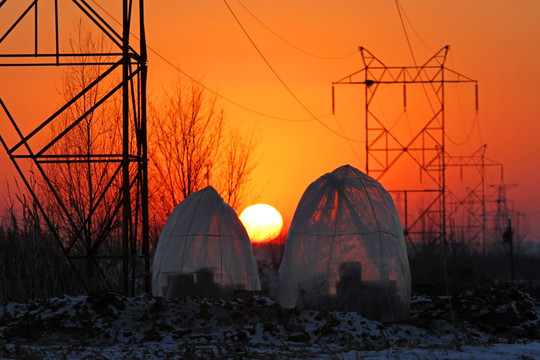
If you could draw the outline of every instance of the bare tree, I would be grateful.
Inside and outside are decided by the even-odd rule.
[[[216,97],[208,94],[200,83],[193,81],[186,85],[178,80],[173,87],[173,91],[166,96],[165,102],[159,108],[154,105],[149,118],[151,133],[152,150],[149,155],[151,166],[149,173],[151,177],[150,183],[153,188],[151,196],[151,204],[158,221],[162,223],[177,204],[190,194],[211,184],[234,209],[241,204],[251,173],[254,168],[252,154],[257,142],[252,133],[244,137],[239,131],[226,130],[223,111],[217,108]]]
[[[243,206],[245,195],[249,189],[250,181],[250,176],[255,167],[253,160],[253,155],[258,142],[253,131],[243,135],[238,129],[231,130],[226,138],[226,142],[221,163],[220,175],[218,181],[221,180],[217,187],[226,202],[237,211]]]
[[[52,125],[52,138],[74,126],[55,142],[49,153],[60,157],[73,160],[55,164],[46,170],[57,195],[47,194],[46,202],[51,216],[64,239],[66,247],[80,256],[86,257],[86,273],[89,280],[95,276],[95,259],[101,245],[110,245],[107,241],[116,225],[114,222],[115,198],[119,192],[120,183],[114,176],[115,166],[109,161],[90,161],[97,155],[105,158],[106,154],[121,153],[120,110],[116,95],[112,95],[104,104],[97,106],[98,102],[113,88],[102,81],[90,87],[91,83],[105,71],[100,65],[86,65],[90,63],[102,62],[107,55],[87,55],[92,54],[107,53],[104,36],[98,37],[78,22],[78,36],[69,40],[72,53],[81,53],[76,60],[80,65],[70,67],[64,72],[61,86],[58,90],[62,98],[67,102],[82,94],[74,103],[65,110],[57,122]]]

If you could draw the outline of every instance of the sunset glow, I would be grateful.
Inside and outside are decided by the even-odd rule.
[[[145,2],[145,23],[148,48],[148,99],[154,104],[165,98],[178,78],[187,83],[193,78],[201,79],[223,111],[228,126],[244,133],[253,131],[260,140],[254,154],[256,162],[246,201],[271,203],[278,207],[286,223],[291,220],[301,195],[309,183],[323,174],[347,163],[365,171],[366,161],[364,87],[355,85],[336,87],[334,104],[331,97],[331,83],[365,67],[358,48],[362,45],[388,66],[422,65],[442,47],[451,46],[445,66],[478,81],[478,114],[475,109],[475,92],[473,84],[449,85],[445,88],[445,151],[456,156],[469,156],[486,144],[485,157],[504,166],[504,180],[498,167],[486,169],[486,196],[493,198],[498,186],[504,183],[518,185],[507,192],[508,204],[515,204],[515,210],[526,215],[527,240],[540,241],[540,192],[537,185],[540,169],[528,160],[540,153],[536,137],[540,130],[540,110],[537,99],[540,89],[540,69],[536,63],[540,55],[540,42],[535,40],[540,31],[540,1],[525,1],[510,7],[506,2],[474,2],[459,0],[450,2],[416,1],[365,1],[314,2],[306,0],[287,2],[245,0],[220,2],[182,2],[166,0]],[[65,102],[57,95],[63,68],[4,67],[0,71],[0,96],[24,134],[28,134]],[[417,119],[430,119],[438,100],[425,97],[431,86],[380,86],[369,110],[391,131],[390,135],[405,145],[426,125]],[[410,158],[402,155],[389,173],[379,180],[387,189],[426,188],[429,177],[400,160]],[[34,51],[34,28],[30,13],[1,44],[0,54]],[[40,2],[38,47],[40,53],[53,53],[55,48],[53,10]],[[70,2],[62,2],[60,30],[59,48],[65,52],[69,47],[69,33],[84,14]],[[121,1],[94,0],[95,10],[121,34]],[[26,8],[25,2],[7,1],[0,13],[0,37]],[[473,189],[477,183],[465,181],[477,175],[474,168],[448,168],[446,182]],[[0,165],[4,170],[0,181],[12,184],[15,170],[4,150],[0,154]],[[434,199],[395,198],[401,213],[405,202],[413,209]],[[0,129],[5,129],[4,138],[11,139],[11,126],[5,113],[0,110]],[[448,200],[460,204],[467,194],[451,189],[458,198]],[[100,30],[88,22],[89,29]]]
[[[283,226],[283,220],[281,214],[272,206],[265,204],[256,204],[248,207],[241,213],[240,218],[247,231],[252,243],[259,243],[269,241],[277,237],[280,233]]]

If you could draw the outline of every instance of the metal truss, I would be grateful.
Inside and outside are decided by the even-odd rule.
[[[468,186],[465,186],[465,193],[458,194],[458,185],[454,184],[451,189],[447,187],[447,218],[450,226],[449,237],[458,240],[466,240],[472,248],[480,246],[484,256],[489,248],[493,249],[501,246],[504,232],[507,227],[508,222],[512,220],[517,237],[522,236],[520,232],[524,214],[514,210],[506,195],[506,190],[516,188],[517,184],[504,184],[504,169],[502,164],[485,157],[487,145],[483,145],[469,156],[454,156],[447,154],[446,166],[448,170],[453,169],[459,169],[460,180],[463,182],[465,168],[474,169],[477,176],[471,176],[470,171],[467,175]],[[490,179],[487,173],[488,168],[494,168],[498,173],[498,179]]]
[[[447,217],[450,223],[451,231],[450,237],[466,239],[472,245],[476,245],[481,244],[482,253],[485,254],[487,240],[486,235],[487,219],[486,214],[491,202],[491,198],[487,191],[488,181],[486,172],[486,168],[493,167],[500,169],[500,181],[503,182],[503,168],[501,164],[490,159],[485,156],[487,145],[483,145],[469,156],[453,156],[447,153],[446,160],[446,167],[459,169],[461,181],[463,178],[463,171],[467,168],[471,168],[475,170],[476,176],[467,176],[468,179],[472,179],[472,183],[466,187],[465,194],[458,195],[456,191],[447,190],[447,202],[448,210]]]
[[[20,119],[1,98],[1,94],[11,90],[0,87],[0,141],[37,206],[84,287],[89,291],[105,287],[122,290],[125,294],[132,293],[139,282],[136,277],[144,277],[144,290],[150,292],[148,199],[146,104],[147,60],[145,38],[143,1],[122,0],[122,31],[117,31],[85,0],[57,0],[45,2],[33,0],[12,19],[12,24],[0,37],[0,71],[7,71],[11,68],[25,68],[32,67],[49,71],[55,68],[98,67],[102,70],[77,93],[49,117],[32,124],[32,130],[25,132],[22,125],[28,126],[28,119]],[[109,150],[79,150],[62,145],[81,126],[113,99],[118,99],[118,116],[91,119],[95,122],[113,122],[112,130],[121,132],[120,141]],[[108,42],[111,50],[79,51],[65,50],[66,24],[70,24],[74,12],[84,19]],[[89,193],[80,196],[84,199],[91,199],[86,206],[75,205],[66,194],[65,183],[58,179],[61,171],[72,174],[83,169],[95,168],[103,164],[98,187],[89,176],[86,189],[76,188]],[[10,52],[5,43],[13,37],[18,28],[33,26],[31,40],[33,52]],[[68,114],[90,94],[98,94],[92,104],[70,119]],[[15,0],[2,0],[0,4],[0,16],[10,3]],[[53,25],[53,31],[41,32],[44,23]],[[99,93],[95,90],[103,83],[107,83],[107,90]],[[111,137],[111,133],[102,133],[102,137]],[[131,35],[132,30],[138,34],[138,39]],[[34,185],[34,180],[40,185],[38,190]],[[54,136],[49,135],[54,127]]]
[[[449,83],[462,83],[467,82],[477,84],[475,80],[445,67],[449,46],[445,46],[421,66],[398,67],[388,66],[363,47],[359,47],[365,67],[331,84],[336,85],[363,85],[365,90],[365,129],[366,173],[379,181],[406,158],[417,168],[406,171],[412,173],[418,172],[425,183],[419,188],[388,189],[394,196],[404,202],[401,212],[405,235],[412,246],[419,241],[437,242],[446,239],[446,190],[445,111],[445,85]],[[379,88],[383,86],[392,86],[400,83],[403,87],[404,104],[406,107],[406,92],[408,86],[421,86],[426,95],[433,99],[434,105],[430,100],[431,114],[425,119],[414,119],[422,123],[420,129],[406,140],[400,139],[381,121],[381,117],[374,108],[373,103]],[[422,199],[423,206],[415,215],[410,208],[411,198]]]
[[[486,217],[490,218],[493,225],[493,227],[490,232],[494,235],[490,240],[494,245],[503,243],[503,235],[508,223],[511,221],[513,230],[515,231],[515,238],[521,238],[525,235],[521,231],[524,226],[525,214],[515,210],[512,202],[507,199],[507,190],[515,188],[519,185],[517,184],[505,184],[502,180],[500,184],[489,184],[490,198],[494,208],[486,212]]]

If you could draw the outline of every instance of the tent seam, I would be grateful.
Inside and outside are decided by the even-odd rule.
[[[186,240],[184,243],[182,251],[181,259],[180,268],[183,274],[184,269],[183,266],[184,261],[185,251],[190,233],[191,232],[189,232],[193,223],[194,218],[203,196],[205,195],[205,193],[201,193],[201,195],[197,202],[197,203],[191,217],[189,225],[186,233],[187,235],[185,236]]]

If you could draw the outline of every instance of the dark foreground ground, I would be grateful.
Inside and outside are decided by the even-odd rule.
[[[280,358],[325,359],[514,359],[528,360],[540,358],[540,303],[527,293],[513,286],[497,285],[465,292],[454,298],[418,296],[413,297],[409,320],[387,324],[366,320],[354,312],[348,313],[329,311],[283,309],[270,298],[259,296],[245,296],[234,301],[212,300],[201,298],[170,300],[144,295],[129,298],[110,292],[91,297],[81,296],[36,300],[23,304],[11,303],[0,307],[0,359],[131,359],[135,358],[218,359],[230,358],[273,359]]]

